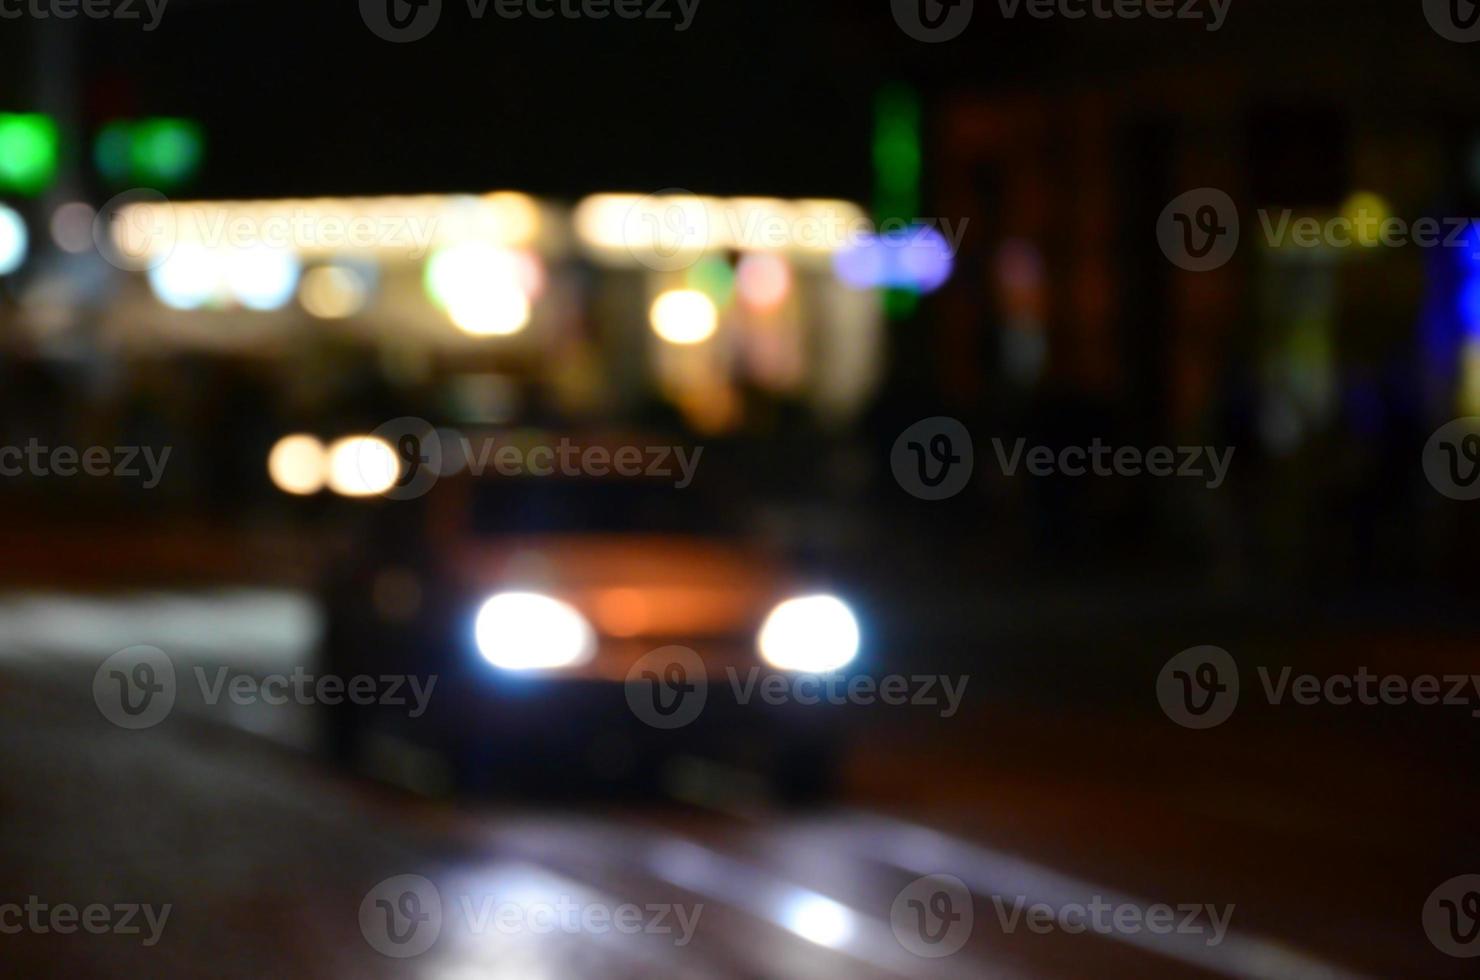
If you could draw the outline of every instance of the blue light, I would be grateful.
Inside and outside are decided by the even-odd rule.
[[[945,237],[933,227],[924,226],[904,233],[902,243],[896,251],[898,278],[892,285],[911,286],[927,294],[939,289],[950,277],[955,262]]]
[[[1480,338],[1480,275],[1471,274],[1464,282],[1459,292],[1459,310],[1462,327],[1468,339]]]
[[[836,275],[847,285],[860,290],[882,287],[887,282],[887,257],[878,239],[870,235],[836,253],[834,257],[834,267]]]
[[[850,286],[859,289],[890,287],[928,294],[938,289],[949,279],[954,267],[954,257],[944,236],[932,226],[917,226],[882,236],[867,235],[834,256],[834,269],[839,278]]]
[[[1480,339],[1480,230],[1473,222],[1466,227],[1460,241],[1458,269],[1459,283],[1457,294],[1458,311],[1461,329],[1467,340]]]

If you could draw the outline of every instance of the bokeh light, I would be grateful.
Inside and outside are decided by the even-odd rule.
[[[538,593],[512,592],[493,596],[480,608],[475,621],[475,639],[482,656],[495,666],[510,670],[548,670],[574,666],[590,658],[594,654],[595,638],[590,626],[579,612],[564,602]]]
[[[834,596],[819,595],[790,599],[777,606],[766,619],[759,634],[758,645],[762,656],[772,665],[782,669],[818,673],[834,671],[852,661],[859,651],[860,633],[857,621],[846,604]]]
[[[933,293],[948,281],[954,269],[954,257],[950,244],[938,230],[929,226],[916,227],[882,236],[872,235],[862,236],[848,247],[834,255],[834,270],[839,279],[853,288],[866,289],[887,287],[921,293]]]
[[[321,441],[313,436],[304,434],[293,434],[282,438],[270,450],[268,458],[268,470],[271,480],[278,489],[293,495],[309,495],[319,492],[323,488],[326,478],[326,450]]]
[[[50,230],[53,241],[64,251],[71,254],[83,254],[94,247],[93,230],[96,212],[88,203],[74,201],[63,204],[56,209],[50,221]]]
[[[718,325],[718,311],[713,301],[701,291],[684,289],[668,291],[660,295],[652,305],[650,317],[653,330],[664,341],[677,345],[696,345],[709,340],[716,332]]]
[[[479,243],[465,243],[438,250],[427,263],[424,279],[425,289],[432,302],[446,311],[455,326],[472,336],[507,336],[520,332],[528,325],[532,312],[529,291],[543,288],[543,274],[538,264],[513,252]]]
[[[749,308],[763,312],[772,310],[784,304],[792,289],[792,274],[790,266],[782,257],[768,253],[752,253],[743,257],[737,270],[737,287],[742,302]]]
[[[29,238],[24,220],[18,213],[4,205],[0,205],[0,275],[6,275],[13,272],[23,264],[27,255]]]
[[[287,305],[294,296],[300,274],[300,264],[295,254],[288,249],[260,244],[232,250],[223,254],[226,280],[231,296],[248,309],[266,311],[279,309]]]
[[[0,188],[34,196],[47,188],[55,180],[59,155],[59,132],[55,121],[46,115],[34,113],[0,113]]]
[[[736,286],[736,272],[727,259],[715,256],[710,256],[702,259],[689,268],[685,275],[686,287],[705,293],[720,308],[726,307],[732,300]]]
[[[369,289],[367,282],[358,270],[345,266],[332,265],[313,268],[304,274],[299,289],[299,301],[308,314],[321,319],[344,319],[361,311],[367,302]]]
[[[192,243],[180,245],[160,263],[149,270],[148,279],[155,296],[165,305],[178,310],[197,310],[219,300],[223,287],[223,268],[218,256],[206,247]]]
[[[400,474],[400,464],[394,448],[385,440],[372,436],[353,436],[338,440],[328,448],[327,484],[334,492],[351,497],[365,497],[383,493],[394,486]]]
[[[1352,223],[1352,238],[1356,243],[1369,248],[1381,245],[1381,225],[1392,216],[1391,206],[1384,198],[1374,192],[1360,191],[1351,195],[1342,206],[1342,216]]]

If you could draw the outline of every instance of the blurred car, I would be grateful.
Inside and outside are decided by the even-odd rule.
[[[375,531],[334,578],[327,595],[326,662],[333,675],[437,675],[425,714],[412,718],[406,706],[341,704],[331,709],[331,737],[339,758],[364,765],[377,747],[410,746],[433,753],[460,788],[477,791],[515,785],[579,792],[597,786],[694,791],[705,780],[733,789],[749,776],[779,798],[799,802],[826,797],[836,780],[839,751],[833,705],[788,698],[789,682],[802,674],[834,674],[854,659],[860,644],[859,626],[847,606],[798,574],[774,551],[740,529],[734,488],[701,480],[680,490],[671,477],[507,476],[486,471],[443,479],[419,500],[373,502]]]

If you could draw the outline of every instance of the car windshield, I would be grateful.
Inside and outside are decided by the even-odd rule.
[[[727,524],[712,500],[693,487],[679,489],[668,482],[659,483],[633,480],[587,480],[521,477],[487,477],[478,480],[473,491],[471,527],[477,535],[560,533],[711,533]]]

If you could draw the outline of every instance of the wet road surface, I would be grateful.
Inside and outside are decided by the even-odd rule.
[[[1440,955],[1425,937],[1420,911],[1435,884],[1472,868],[1474,795],[1462,745],[1444,738],[1416,750],[1410,726],[1361,738],[1298,717],[1187,736],[1138,718],[1060,713],[1005,702],[952,719],[949,729],[883,715],[860,728],[837,807],[790,812],[738,793],[636,804],[594,798],[577,805],[424,798],[334,770],[309,750],[310,721],[294,713],[218,715],[187,709],[148,731],[123,732],[104,719],[90,698],[92,674],[119,631],[119,608],[132,609],[143,632],[152,618],[135,607],[83,602],[69,610],[76,631],[108,623],[95,645],[75,635],[42,643],[24,627],[33,597],[0,606],[8,647],[0,672],[0,735],[7,760],[0,782],[0,904],[141,906],[126,931],[60,933],[48,914],[0,937],[4,958],[25,976],[294,977],[1186,977],[1466,976],[1466,961]],[[305,610],[289,596],[236,596],[259,631],[232,634],[227,615],[192,656],[279,665],[307,655],[280,624]],[[1153,934],[1147,914],[1161,903],[1186,927]],[[940,881],[911,885],[925,875],[949,875],[971,892],[955,899]],[[1097,903],[1106,928],[1084,927]]]

